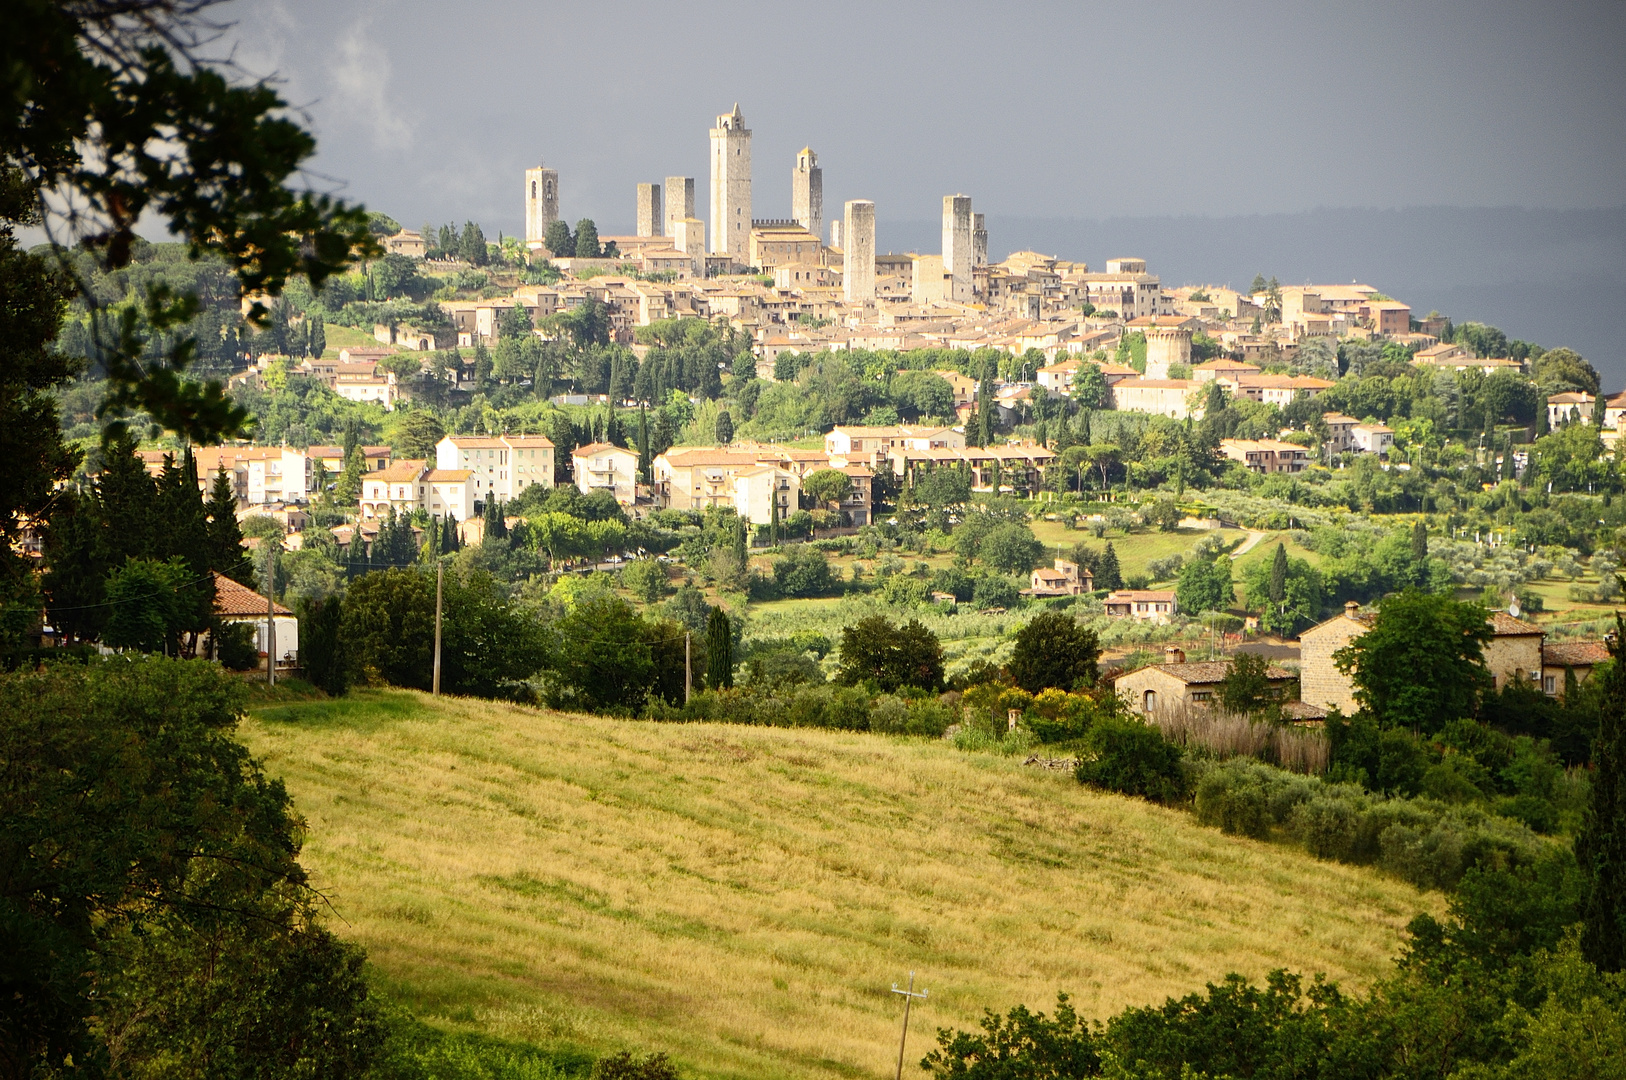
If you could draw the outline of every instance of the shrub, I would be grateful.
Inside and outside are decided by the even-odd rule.
[[[997,608],[1015,608],[1020,602],[1020,586],[1011,579],[1003,576],[990,575],[976,579],[972,595],[972,605],[978,609]]]
[[[784,596],[798,598],[821,596],[832,590],[833,580],[827,556],[821,551],[802,544],[791,547],[773,561],[773,578],[776,589]]]
[[[221,664],[229,670],[246,671],[256,668],[259,663],[259,654],[255,640],[256,629],[253,624],[244,622],[221,623],[215,631],[217,655]]]
[[[1185,788],[1179,750],[1167,741],[1158,730],[1135,719],[1104,718],[1092,727],[1088,737],[1089,757],[1079,762],[1076,771],[1078,782],[1124,794],[1137,795],[1161,802],[1174,802],[1182,796]]]

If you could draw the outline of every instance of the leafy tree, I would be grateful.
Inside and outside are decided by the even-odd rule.
[[[802,481],[802,491],[822,505],[838,505],[851,496],[852,488],[851,478],[841,469],[827,468],[812,472]]]
[[[950,417],[954,411],[953,387],[948,381],[934,372],[922,370],[905,370],[894,376],[889,389],[890,398],[900,414],[911,420],[927,417]]]
[[[706,637],[706,656],[707,660],[706,681],[711,690],[732,688],[734,682],[733,667],[733,642],[731,626],[727,614],[719,607],[713,607],[708,617]]]
[[[563,257],[574,256],[576,249],[576,240],[572,235],[568,223],[563,220],[555,220],[549,225],[543,242],[554,257]]]
[[[633,560],[621,570],[622,581],[643,603],[652,604],[663,599],[668,589],[668,580],[665,565],[655,558]]]
[[[913,499],[921,505],[938,508],[965,504],[971,497],[971,476],[969,470],[956,467],[936,467],[916,475],[911,492]]]
[[[774,585],[782,596],[802,598],[824,595],[832,589],[834,581],[827,557],[824,552],[805,544],[789,545],[788,550],[773,561]]]
[[[943,651],[936,635],[916,619],[912,619],[901,626],[895,626],[883,616],[877,615],[864,618],[844,628],[840,650],[840,668],[836,680],[848,686],[871,680],[882,690],[890,693],[908,685],[934,691],[941,687],[943,680]]]
[[[387,437],[397,458],[434,460],[436,453],[436,446],[446,434],[444,426],[432,411],[416,410],[398,413],[398,418]]]
[[[195,620],[191,596],[200,588],[183,559],[175,557],[168,560],[132,559],[110,573],[106,590],[109,612],[102,636],[104,643],[112,648],[178,655],[180,633],[193,628]]]
[[[1239,653],[1232,657],[1228,670],[1218,687],[1219,703],[1229,712],[1240,714],[1252,714],[1269,704],[1271,687],[1268,675],[1269,662],[1259,654]]]
[[[359,444],[348,449],[345,466],[332,491],[332,499],[335,504],[341,506],[354,506],[358,503],[362,492],[366,469],[365,455]]]
[[[993,527],[980,542],[977,556],[992,567],[1002,572],[1016,574],[1027,574],[1044,552],[1044,548],[1027,525],[1010,522]]]
[[[1576,846],[1576,856],[1590,884],[1580,945],[1587,959],[1603,972],[1626,971],[1626,620],[1617,614],[1615,631],[1607,640],[1613,662],[1604,671],[1597,733],[1591,754],[1594,768],[1590,802]]]
[[[1183,514],[1176,500],[1172,498],[1163,497],[1142,508],[1141,515],[1146,525],[1155,527],[1162,531],[1172,531],[1177,528]]]
[[[603,711],[632,712],[643,705],[657,683],[659,656],[655,647],[663,637],[677,649],[678,663],[682,665],[683,630],[675,624],[650,622],[637,614],[628,604],[614,597],[595,597],[581,600],[556,624],[557,642],[548,663],[551,676],[546,697],[556,707]]]
[[[1272,604],[1279,606],[1285,601],[1288,572],[1288,560],[1283,542],[1278,544],[1272,559],[1268,589],[1268,597]]]
[[[1601,384],[1599,373],[1589,362],[1572,350],[1562,347],[1543,352],[1531,365],[1531,372],[1534,380],[1546,394],[1578,391],[1599,396]]]
[[[1011,609],[1017,607],[1021,600],[1019,584],[1010,578],[1000,575],[983,575],[974,580],[971,598],[972,606],[979,610],[998,609]]]
[[[9,1076],[100,1074],[116,1048],[121,1075],[220,1076],[231,1080],[292,1075],[334,1079],[368,1073],[382,1042],[383,1026],[367,995],[359,954],[319,926],[316,900],[297,861],[303,832],[281,783],[267,778],[232,734],[243,709],[243,684],[214,665],[153,658],[122,658],[118,663],[65,664],[0,676],[0,759],[9,764],[0,790],[0,943],[8,960],[0,977],[0,1056]]]
[[[1209,559],[1196,558],[1188,561],[1182,566],[1176,586],[1176,596],[1179,608],[1184,613],[1193,615],[1206,611],[1222,611],[1228,609],[1234,602],[1231,560],[1225,554]]]
[[[1100,644],[1095,632],[1081,625],[1070,615],[1060,612],[1041,612],[1018,631],[1008,668],[1016,685],[1033,694],[1052,687],[1068,690],[1077,690],[1093,686],[1097,676]]]
[[[585,218],[578,221],[575,233],[575,246],[574,253],[577,258],[598,258],[602,256],[596,225],[592,219]]]
[[[1304,559],[1285,556],[1285,546],[1279,545],[1277,554],[1267,563],[1256,561],[1244,567],[1242,584],[1248,606],[1261,612],[1261,627],[1270,633],[1292,634],[1319,619],[1324,605],[1326,589],[1321,574]],[[1280,574],[1280,588],[1276,580]]]
[[[342,610],[341,637],[345,642],[355,680],[426,689],[431,685],[434,626],[434,580],[416,570],[388,569],[355,578],[350,584]]]
[[[1102,1065],[1099,1031],[1077,1015],[1066,994],[1059,994],[1054,1018],[1017,1004],[1004,1018],[988,1010],[980,1022],[981,1034],[939,1028],[936,1047],[919,1064],[935,1077],[965,1080],[1059,1080],[1099,1076]]]
[[[1410,588],[1382,599],[1373,627],[1333,655],[1338,668],[1353,679],[1356,701],[1386,726],[1435,733],[1452,721],[1474,716],[1481,697],[1492,683],[1483,659],[1483,645],[1492,638],[1485,608]]]
[[[12,4],[0,57],[16,92],[5,95],[0,187],[11,193],[0,217],[16,224],[29,203],[54,209],[47,226],[66,243],[52,250],[66,264],[75,245],[101,271],[127,268],[138,245],[134,228],[152,213],[189,244],[192,255],[222,257],[248,297],[279,295],[291,276],[306,276],[314,290],[347,265],[353,253],[378,254],[363,211],[286,183],[316,148],[266,82],[232,86],[198,51],[216,33],[199,6],[162,2],[65,6],[44,0]],[[87,305],[109,391],[98,414],[115,425],[138,413],[200,444],[240,430],[248,418],[216,382],[200,384],[185,377],[198,349],[196,339],[181,331],[198,311],[197,295],[158,283],[139,305],[108,310],[79,273],[73,285]],[[37,353],[36,318],[29,315],[18,325],[32,327],[17,343],[31,359],[7,372],[26,391],[20,402],[38,421],[36,384],[51,362]],[[53,317],[61,285],[36,280],[44,305],[10,309]],[[49,462],[61,455],[48,440],[39,444]],[[262,323],[267,306],[255,302],[249,319]],[[12,261],[25,278],[35,271]]]

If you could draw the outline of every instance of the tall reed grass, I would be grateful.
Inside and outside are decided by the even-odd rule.
[[[1249,757],[1268,762],[1297,773],[1320,775],[1327,770],[1330,758],[1330,743],[1324,730],[1257,720],[1247,716],[1199,706],[1185,706],[1160,711],[1149,718],[1168,740],[1183,747],[1202,750],[1221,760],[1236,757]]]

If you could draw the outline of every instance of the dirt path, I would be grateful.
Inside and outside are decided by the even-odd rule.
[[[1248,536],[1244,543],[1231,553],[1230,557],[1234,560],[1249,552],[1263,540],[1266,533],[1252,530],[1248,530]]]

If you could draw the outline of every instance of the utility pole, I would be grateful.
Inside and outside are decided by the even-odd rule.
[[[692,666],[691,662],[692,650],[692,631],[686,631],[685,636],[685,704],[689,703],[692,693]]]
[[[276,652],[274,618],[274,576],[276,557],[276,550],[269,537],[264,540],[267,552],[266,567],[266,587],[267,609],[266,634],[267,656],[267,679],[268,687],[275,687],[275,672]]]
[[[442,608],[443,562],[437,559],[437,577],[432,690],[433,695],[439,695],[441,683]]]
[[[927,991],[923,990],[917,994],[912,990],[915,974],[912,970],[909,975],[909,982],[907,990],[900,990],[895,982],[892,986],[891,992],[905,997],[905,1008],[896,1074],[896,1080],[901,1080],[901,1072],[903,1064],[910,1012],[913,998],[926,999]]]

